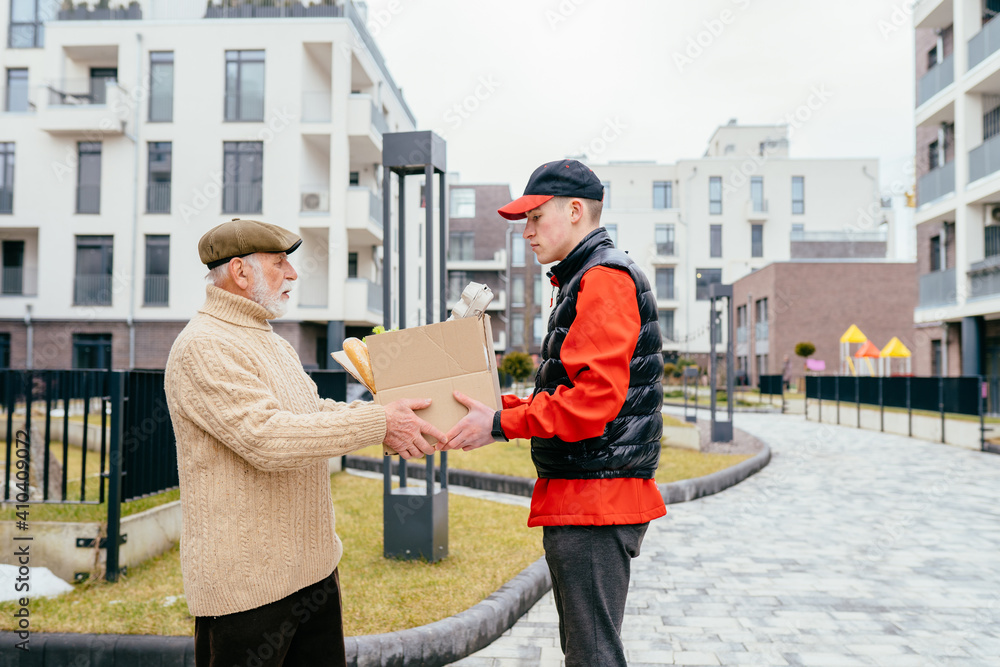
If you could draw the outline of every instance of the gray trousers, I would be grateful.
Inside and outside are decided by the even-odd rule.
[[[648,523],[643,524],[598,526],[543,526],[543,545],[553,584],[553,591],[559,618],[560,640],[566,667],[627,667],[620,635],[629,583],[631,559],[637,557]]]

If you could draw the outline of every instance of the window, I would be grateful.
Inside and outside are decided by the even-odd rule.
[[[768,302],[768,298],[763,298],[755,302],[755,337],[756,341],[767,341],[769,337]]]
[[[78,142],[78,186],[76,212],[80,214],[98,214],[100,210],[100,194],[102,155],[102,142]]]
[[[459,301],[464,290],[470,281],[468,272],[463,271],[449,271],[448,296],[448,301]]]
[[[714,224],[710,226],[710,256],[714,258],[722,258],[722,224]]]
[[[935,139],[928,147],[929,170],[933,170],[939,167],[939,142]]]
[[[359,172],[355,171],[351,171],[349,174],[349,186],[359,186],[360,179]]]
[[[927,52],[927,69],[929,70],[934,67],[938,64],[938,51],[937,44]]]
[[[536,348],[542,345],[544,333],[541,314],[534,316],[532,326],[533,344]]]
[[[610,181],[602,181],[602,185],[604,189],[603,203],[603,207],[610,209]]]
[[[931,341],[931,376],[938,377],[942,375],[943,368],[942,345],[942,341],[938,339]]]
[[[541,305],[542,299],[542,277],[540,273],[533,273],[533,304],[537,306]]]
[[[929,253],[930,267],[930,272],[936,272],[942,270],[941,261],[941,239],[940,235],[936,235],[930,238],[930,249]]]
[[[792,240],[799,240],[803,238],[805,233],[804,227],[804,223],[793,223],[791,227],[792,229]]]
[[[617,229],[617,224],[610,224],[606,225],[603,225],[610,238],[615,246],[616,247],[618,246]]]
[[[722,214],[722,178],[717,176],[712,176],[709,180],[709,213],[715,215]]]
[[[800,176],[792,176],[792,213],[797,215],[804,214],[804,177]]]
[[[117,80],[117,68],[90,68],[90,103],[96,105],[104,105],[107,101],[107,88],[109,83],[114,84]]]
[[[423,230],[423,223],[419,223],[417,232],[418,248],[418,258],[422,258],[423,256],[424,237]]]
[[[25,241],[21,240],[4,240],[2,244],[2,280],[0,280],[0,293],[8,295],[20,295],[24,293],[23,286],[23,270]]]
[[[145,306],[167,306],[169,301],[169,235],[146,235],[146,254],[144,300]]]
[[[0,369],[10,369],[10,333],[0,333]]]
[[[752,206],[754,212],[766,212],[767,208],[763,195],[763,177],[759,176],[752,176],[750,184]]]
[[[722,281],[721,274],[721,269],[696,269],[696,300],[709,300],[709,285],[718,283],[720,285]]]
[[[511,289],[511,305],[516,307],[525,305],[525,278],[523,274],[517,274],[512,276]]]
[[[74,294],[74,305],[112,305],[113,236],[76,236],[76,258]]]
[[[171,122],[173,109],[174,65],[174,52],[150,52],[150,89],[149,122]]]
[[[655,273],[656,287],[656,298],[662,300],[671,300],[675,298],[674,289],[674,268],[658,268]]]
[[[451,231],[449,237],[448,260],[455,261],[467,261],[475,259],[475,231]]]
[[[676,340],[676,334],[674,330],[674,310],[660,310],[658,313],[659,325],[661,336],[663,341],[672,341]]]
[[[54,2],[40,2],[36,0],[11,0],[11,8],[8,45],[12,48],[39,48],[44,46],[44,22],[56,16],[60,7],[60,3]]]
[[[763,225],[759,224],[754,224],[751,228],[751,256],[755,258],[763,257]]]
[[[148,171],[146,213],[170,213],[171,207],[172,150],[172,142],[148,142]]]
[[[469,188],[457,188],[451,190],[450,213],[450,218],[474,218],[476,214],[476,190]]]
[[[358,278],[358,252],[348,252],[348,278]]]
[[[252,51],[226,51],[225,121],[262,121],[264,117],[264,68],[265,58],[263,49]]]
[[[11,214],[13,211],[13,196],[15,153],[15,144],[11,142],[0,142],[0,214]]]
[[[672,195],[672,181],[657,181],[653,183],[653,209],[668,209],[673,208]]]
[[[5,110],[9,112],[28,112],[28,69],[19,69],[11,68],[7,70],[6,94],[5,99]]]
[[[83,334],[73,334],[73,368],[78,369],[111,369],[111,333],[99,333],[93,334],[85,333]]]
[[[515,348],[524,348],[525,324],[525,319],[521,316],[514,315],[511,319],[511,345]]]
[[[525,266],[525,252],[526,248],[525,239],[519,236],[512,237],[511,261],[511,265],[516,267]]]
[[[224,142],[223,207],[223,213],[262,213],[262,162],[263,142]]]
[[[675,255],[674,240],[674,224],[661,224],[655,226],[655,233],[656,255],[671,256]]]

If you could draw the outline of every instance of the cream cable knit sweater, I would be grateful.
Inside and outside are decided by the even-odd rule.
[[[307,376],[292,346],[272,330],[266,310],[255,302],[209,285],[205,304],[174,341],[166,366],[165,389],[177,443],[182,512],[181,563],[186,598],[192,616],[216,616],[247,610],[278,600],[329,575],[341,559],[342,545],[336,534],[327,459],[382,442],[386,431],[384,409],[379,405],[359,402],[349,405],[319,398],[315,383]]]

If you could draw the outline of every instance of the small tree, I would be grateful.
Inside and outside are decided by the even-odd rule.
[[[815,345],[810,342],[798,342],[795,347],[795,354],[806,359],[814,353],[816,349]]]
[[[524,352],[516,351],[512,351],[503,357],[499,370],[503,371],[519,382],[523,382],[534,373],[534,365],[530,355]]]

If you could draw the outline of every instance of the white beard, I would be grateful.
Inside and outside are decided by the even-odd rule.
[[[255,266],[251,265],[254,276],[254,283],[250,291],[250,298],[267,310],[272,317],[268,319],[277,319],[286,314],[289,302],[281,297],[284,292],[292,287],[291,281],[285,280],[279,288],[274,292],[269,291],[261,269]]]

